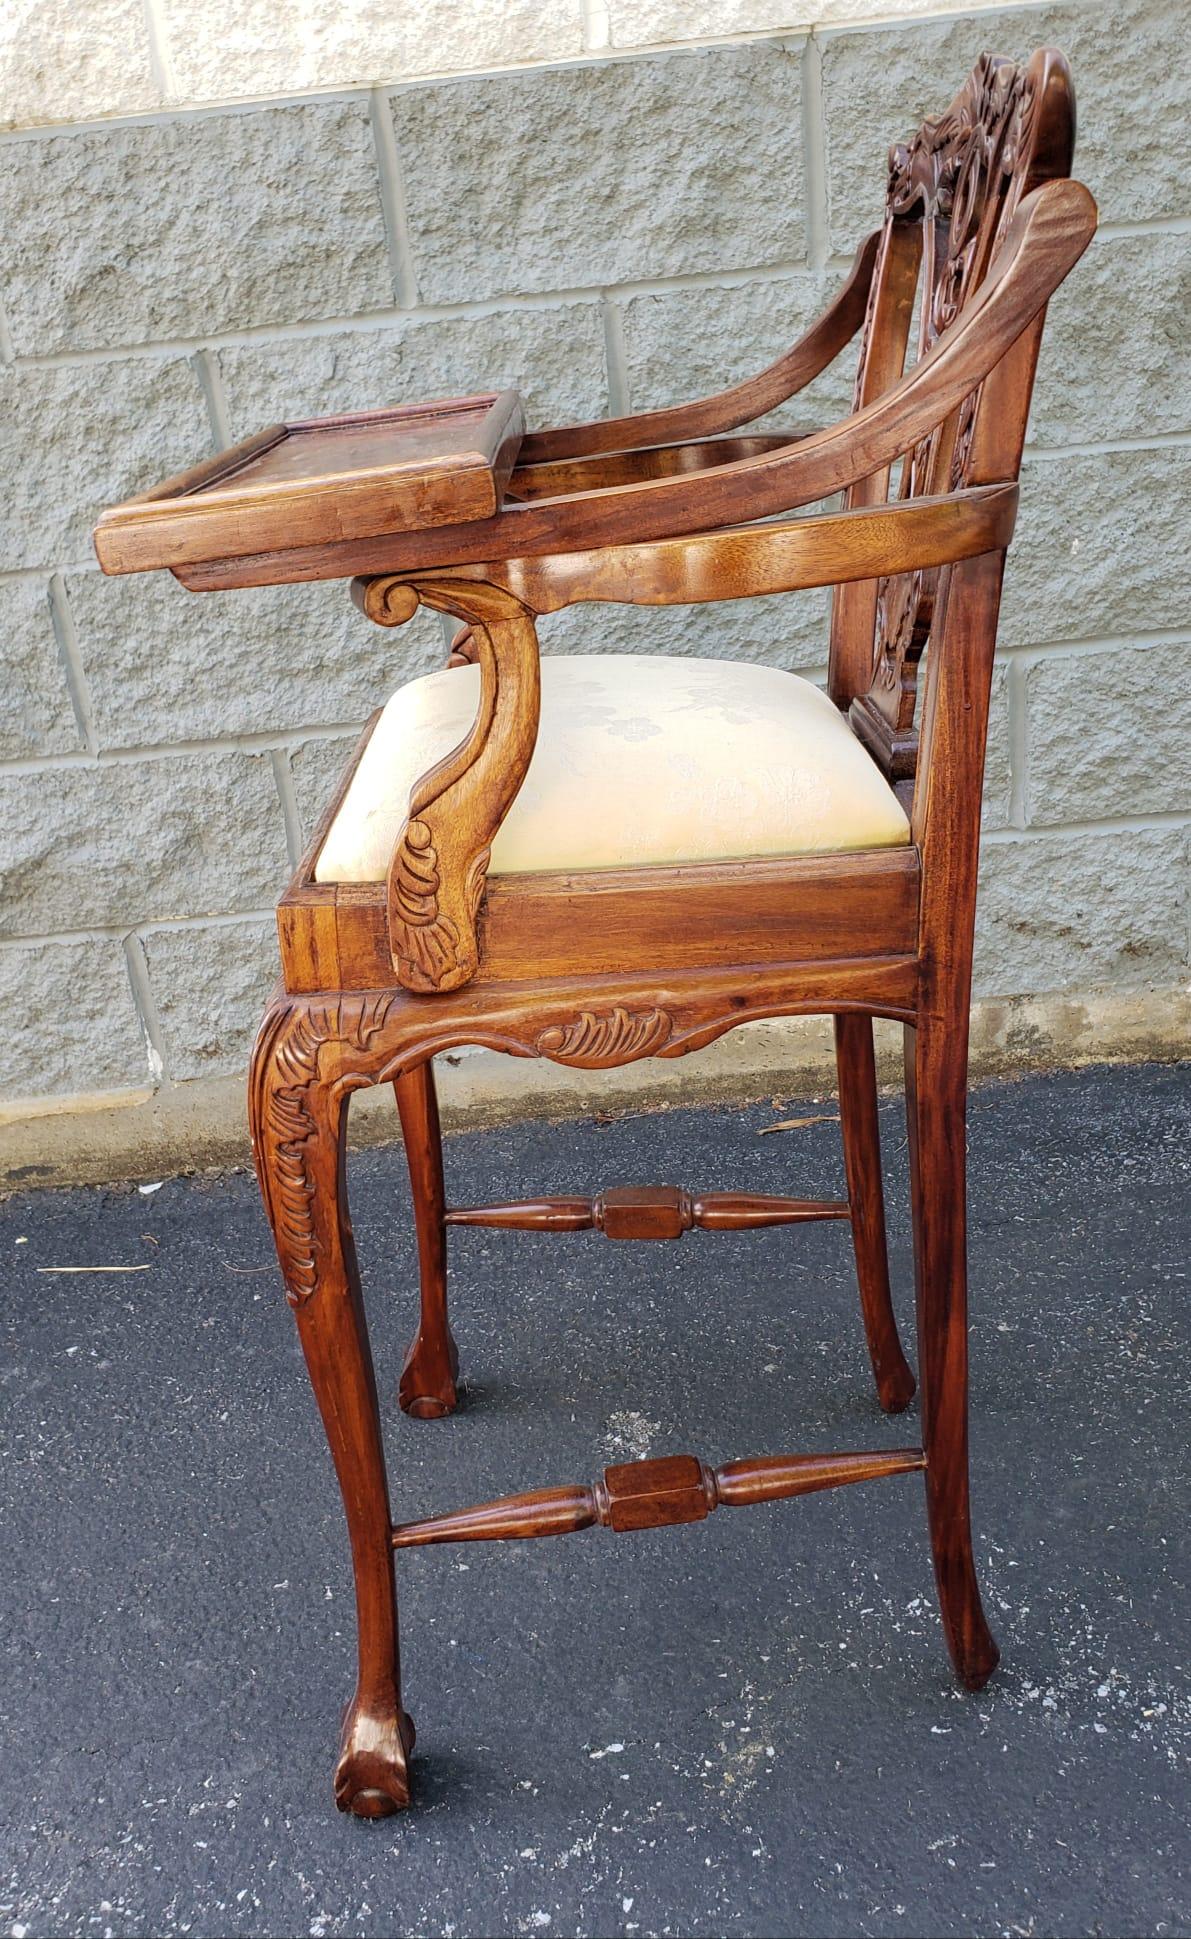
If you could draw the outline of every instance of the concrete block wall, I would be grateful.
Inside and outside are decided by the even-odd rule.
[[[100,509],[272,420],[505,383],[523,390],[536,425],[674,401],[752,371],[778,353],[817,311],[880,212],[885,145],[945,103],[983,46],[1019,55],[1048,40],[1071,55],[1081,105],[1078,169],[1101,201],[1103,232],[1052,310],[1004,609],[989,762],[978,985],[988,1007],[1028,1005],[1027,1057],[1060,1054],[1080,1017],[1082,1054],[1174,1046],[1187,964],[1191,613],[1185,559],[1191,516],[1191,147],[1188,70],[1171,56],[1168,15],[1156,0],[978,9],[945,15],[913,0],[861,21],[861,0],[494,0],[473,6],[353,0],[310,23],[303,0],[53,0],[17,31],[0,26],[0,75],[13,126],[0,140],[0,979],[6,998],[0,1077],[11,1117],[63,1110],[81,1097],[135,1100],[239,1073],[276,963],[270,909],[364,716],[402,679],[441,662],[445,634],[431,615],[393,635],[367,625],[336,586],[193,597],[163,575],[106,581],[92,559],[88,532]],[[587,609],[544,626],[545,648],[710,651],[818,671],[825,657],[826,598],[816,595],[690,613]],[[841,365],[796,405],[795,421],[824,421],[846,410],[852,370]]]

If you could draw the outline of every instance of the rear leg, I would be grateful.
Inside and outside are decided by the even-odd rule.
[[[457,1351],[448,1321],[446,1254],[445,1201],[440,1124],[432,1062],[428,1060],[397,1076],[394,1087],[409,1171],[419,1259],[420,1289],[419,1325],[400,1377],[399,1400],[403,1411],[418,1418],[439,1418],[452,1412],[456,1405]]]
[[[903,1352],[892,1307],[887,1250],[880,1151],[875,1060],[872,1021],[867,1015],[839,1014],[834,1020],[842,1134],[856,1268],[868,1347],[880,1405],[888,1413],[902,1412],[914,1394],[916,1384]]]
[[[926,1490],[932,1553],[945,1635],[957,1676],[971,1691],[981,1689],[996,1667],[1000,1655],[985,1618],[973,1558],[969,1497],[966,1207],[966,1018],[951,1027],[925,1016],[917,1027],[905,1026],[905,1061],[922,1401],[923,1446],[927,1457]]]

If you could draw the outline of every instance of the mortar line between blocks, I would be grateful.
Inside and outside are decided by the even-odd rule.
[[[614,297],[606,292],[601,299],[608,395],[611,417],[626,416],[631,408],[627,366],[627,357],[621,307]]]
[[[0,939],[0,951],[27,951],[60,944],[65,945],[115,940],[123,945],[131,933],[143,940],[157,934],[235,927],[248,922],[276,924],[276,910],[271,907],[196,916],[147,918],[136,923],[134,931],[130,932],[127,924],[100,924],[76,930],[26,933]]]
[[[1058,462],[1073,457],[1110,455],[1114,453],[1187,447],[1191,442],[1191,432],[1185,431],[1153,432],[1147,435],[1092,441],[1072,441],[1055,445],[1026,444],[1025,455],[1032,460],[1042,462]]]
[[[464,85],[521,74],[560,73],[603,64],[624,64],[662,54],[679,55],[749,48],[777,40],[800,39],[812,30],[826,40],[969,21],[987,12],[1041,12],[1044,0],[975,0],[965,8],[951,3],[935,12],[900,18],[878,10],[829,26],[794,20],[780,13],[767,25],[725,32],[665,37],[623,45],[593,44],[572,55],[499,61],[487,68],[429,68],[409,75],[393,74],[378,82],[375,73],[350,80],[315,82],[302,89],[288,88],[259,92],[186,98],[173,76],[167,36],[159,30],[156,15],[158,0],[141,0],[146,20],[151,23],[151,49],[162,68],[165,98],[159,107],[124,113],[98,113],[78,119],[60,117],[0,131],[0,144],[41,139],[46,134],[71,136],[122,127],[155,126],[183,118],[200,120],[296,105],[359,101],[376,85],[393,93],[426,86]],[[607,0],[590,0],[593,32]]]
[[[288,859],[291,869],[296,867],[302,852],[301,824],[287,748],[276,748],[271,755],[272,772],[285,823]]]
[[[620,299],[703,289],[729,289],[757,282],[771,282],[807,272],[806,261],[783,260],[776,263],[735,265],[718,269],[678,273],[664,277],[628,279],[617,285],[574,285],[539,291],[504,291],[488,296],[425,304],[416,298],[395,308],[326,316],[290,323],[278,322],[208,333],[205,337],[179,336],[107,346],[83,347],[16,358],[21,369],[49,369],[138,360],[158,360],[192,353],[206,346],[235,348],[289,342],[335,334],[368,334],[410,323],[424,324],[505,314],[511,311],[552,311],[575,303],[598,301],[607,287]],[[838,255],[831,260],[843,277],[851,266],[851,256]]]
[[[178,94],[170,56],[168,35],[159,10],[159,0],[141,0],[149,48],[150,71],[164,104],[168,105]]]
[[[158,107],[126,112],[99,112],[80,118],[61,116],[0,130],[0,146],[33,144],[43,139],[105,133],[115,128],[161,127],[183,120],[200,122],[288,107],[365,102],[373,90],[394,95],[429,86],[451,88],[524,75],[563,74],[602,65],[628,65],[661,52],[678,56],[756,46],[782,38],[800,37],[805,28],[782,26],[690,37],[615,47],[609,43],[560,57],[502,61],[486,68],[436,69],[377,77],[375,71],[350,81],[316,82],[298,90],[292,87],[222,96],[186,97],[176,83],[164,35],[158,51],[167,71],[157,85],[170,91]],[[1009,4],[1038,5],[1040,0],[1009,0]],[[593,30],[602,8],[598,2],[593,8]],[[142,0],[147,17],[156,0]]]
[[[50,578],[48,592],[51,619],[60,660],[77,725],[87,756],[96,757],[100,751],[90,691],[78,642],[77,631],[62,574],[56,572]]]
[[[126,966],[135,1006],[146,1044],[150,1072],[155,1084],[168,1078],[164,1039],[159,1015],[152,990],[146,954],[141,938],[133,932],[125,935],[123,945]]]
[[[16,353],[5,309],[2,301],[0,301],[0,365],[10,365],[16,361]]]
[[[418,289],[403,176],[390,102],[385,90],[374,88],[369,95],[369,113],[377,162],[380,199],[387,241],[393,290],[396,301],[404,309],[412,309],[418,302]]]
[[[1029,663],[1036,657],[1088,656],[1159,645],[1173,645],[1191,641],[1191,630],[1173,625],[1166,628],[1145,628],[1134,632],[1116,635],[1073,636],[1067,639],[1022,642],[1018,645],[1010,641],[998,645],[997,657],[1007,661],[1021,656]]]
[[[582,43],[585,53],[593,54],[607,51],[610,46],[610,18],[607,0],[578,0]]]
[[[822,50],[813,29],[804,42],[801,59],[801,127],[806,205],[805,224],[808,266],[814,270],[823,271],[829,256],[829,216],[826,163],[826,128],[822,81]]]
[[[1026,685],[1030,661],[1023,655],[1012,658],[1008,664],[1010,783],[1009,824],[1019,830],[1026,828],[1028,817],[1028,733]]]
[[[1191,214],[1140,219],[1133,221],[1122,220],[1101,222],[1096,230],[1099,239],[1118,239],[1141,238],[1149,235],[1180,234],[1191,232]]]
[[[28,773],[48,773],[70,769],[99,769],[151,760],[167,760],[191,756],[236,753],[258,756],[272,753],[278,749],[291,750],[305,741],[319,739],[358,738],[362,728],[360,720],[340,724],[322,723],[255,734],[105,748],[93,751],[18,758],[0,762],[0,778]]]
[[[954,0],[931,11],[907,16],[876,8],[871,12],[859,13],[854,17],[819,29],[825,38],[843,39],[854,33],[863,35],[911,31],[917,27],[928,29],[933,26],[954,23],[969,25],[980,20],[981,15],[1002,12],[1041,13],[1044,9],[1044,0],[970,0],[970,5],[956,4]]]
[[[226,398],[217,353],[208,347],[197,350],[192,360],[206,408],[216,452],[226,450],[233,442],[230,432]]]
[[[55,572],[74,576],[86,573],[97,573],[101,571],[93,554],[88,558],[72,561],[43,562],[28,566],[0,568],[0,584],[45,580]]]
[[[1191,825],[1191,810],[1173,810],[1146,815],[1094,818],[1052,823],[1033,823],[1028,827],[987,830],[982,837],[983,846],[1011,846],[1056,839],[1071,839],[1090,834],[1127,834],[1176,830]]]

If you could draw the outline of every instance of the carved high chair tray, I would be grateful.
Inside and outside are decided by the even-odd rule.
[[[525,430],[518,393],[505,391],[277,425],[103,514],[93,533],[96,553],[105,572],[116,574],[206,562],[485,519],[497,512]]]

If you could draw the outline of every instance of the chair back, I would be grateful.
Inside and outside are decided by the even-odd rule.
[[[1057,50],[1042,48],[1025,65],[984,53],[946,113],[891,149],[886,209],[862,335],[854,407],[869,405],[903,375],[907,360],[927,353],[981,287],[1012,216],[1023,198],[1046,181],[1070,175],[1075,129],[1074,95],[1068,63]],[[928,643],[940,589],[941,571],[931,570],[839,587],[833,601],[830,690],[898,792],[910,792],[917,759],[915,712],[918,663]],[[878,471],[851,487],[845,502],[856,507],[955,490],[967,484],[1017,478],[1043,316],[1013,350],[1013,384],[988,379],[890,471]],[[998,418],[982,426],[982,465],[974,458],[978,425],[994,411]]]

